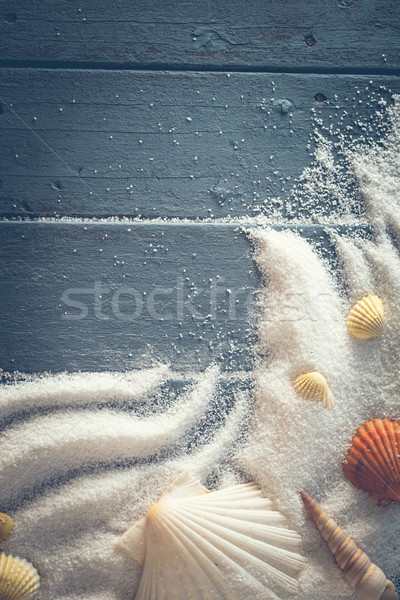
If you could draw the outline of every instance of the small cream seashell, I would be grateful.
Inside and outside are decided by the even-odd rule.
[[[374,337],[378,337],[382,334],[384,327],[384,306],[382,300],[377,296],[373,295],[369,295],[364,297],[355,305],[351,311],[346,324],[349,332],[353,336],[359,339],[369,339]]]
[[[259,487],[253,483],[238,485],[210,493],[196,478],[184,473],[149,510],[146,516],[127,531],[118,544],[143,565],[143,573],[135,600],[189,600],[224,600],[246,597],[280,599],[277,595],[269,590],[269,585],[273,584],[293,594],[298,592],[297,572],[305,563],[305,558],[292,548],[298,548],[301,540],[297,532],[279,526],[285,519],[280,513],[272,508],[272,502],[264,497]]]
[[[31,599],[39,588],[40,584],[40,578],[35,568],[27,560],[2,553],[0,555],[0,600],[26,600]]]
[[[335,404],[334,396],[329,387],[324,376],[320,372],[313,371],[297,377],[292,383],[293,389],[304,399],[317,401],[321,402],[323,406],[329,410],[332,410]]]
[[[12,530],[14,526],[14,525],[13,521],[9,515],[2,513],[0,513],[0,543],[1,543],[6,539],[7,539]]]
[[[380,568],[372,562],[369,558],[336,523],[306,492],[302,491],[300,495],[309,514],[329,547],[349,584],[355,591],[359,600],[398,600],[393,584],[386,577]]]

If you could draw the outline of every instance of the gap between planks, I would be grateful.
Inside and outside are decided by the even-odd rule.
[[[138,72],[147,71],[158,72],[195,73],[199,72],[216,73],[283,74],[340,75],[392,76],[400,76],[399,68],[387,67],[374,68],[366,67],[341,68],[307,67],[308,66],[290,68],[282,66],[265,65],[258,67],[253,65],[249,66],[243,65],[214,65],[210,66],[198,64],[183,64],[175,65],[167,63],[143,63],[139,65],[133,65],[129,63],[107,62],[48,61],[44,60],[35,61],[25,60],[0,60],[0,68],[30,69],[71,70],[80,71],[84,70],[129,71]]]
[[[115,226],[125,226],[144,227],[148,226],[173,227],[209,227],[243,229],[262,227],[280,230],[300,230],[304,232],[320,230],[338,229],[342,232],[355,231],[359,231],[367,233],[371,233],[371,226],[366,223],[353,224],[349,223],[271,223],[266,220],[263,222],[252,219],[244,220],[236,219],[225,220],[193,220],[185,218],[178,218],[165,220],[161,219],[145,219],[137,220],[111,215],[108,218],[103,216],[98,218],[92,215],[86,217],[81,215],[80,217],[71,217],[49,218],[41,217],[9,218],[0,218],[0,227],[3,225],[33,225],[48,224],[67,227],[71,225],[75,225],[96,226],[100,225]]]

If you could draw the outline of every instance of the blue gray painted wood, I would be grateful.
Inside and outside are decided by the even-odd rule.
[[[400,79],[392,77],[287,74],[211,73],[132,72],[23,69],[3,69],[0,96],[3,102],[0,127],[4,142],[0,147],[0,216],[122,216],[203,218],[262,214],[284,220],[298,215],[297,203],[287,203],[293,181],[311,161],[308,146],[315,116],[345,134],[351,125],[351,134],[359,134],[355,121],[367,122],[375,110],[382,110],[377,101],[400,91]],[[329,214],[329,200],[324,211]]]
[[[231,227],[171,226],[158,225],[96,224],[83,225],[32,223],[23,224],[1,223],[1,261],[3,268],[0,314],[9,316],[1,324],[0,364],[4,369],[28,372],[43,371],[124,369],[151,364],[155,360],[172,363],[178,369],[204,368],[214,360],[223,362],[226,369],[248,369],[251,363],[250,339],[253,332],[245,312],[258,285],[256,269],[250,258],[250,247],[246,239]]]
[[[88,0],[81,4],[65,0],[5,0],[0,18],[1,128],[0,161],[0,216],[14,218],[56,215],[174,217],[192,219],[263,214],[287,220],[298,215],[298,206],[287,207],[287,198],[293,181],[310,162],[308,144],[313,125],[311,109],[326,123],[338,123],[347,109],[342,127],[368,118],[377,105],[370,99],[386,93],[380,85],[399,93],[398,71],[400,64],[400,4],[397,0],[231,1],[120,0],[116,3]],[[248,314],[249,300],[260,285],[246,235],[230,225],[168,223],[32,223],[0,222],[0,369],[26,371],[121,370],[169,359],[177,370],[203,369],[215,360],[227,371],[250,370],[254,325]],[[303,235],[313,237],[313,228],[304,228]],[[320,250],[330,252],[326,237]],[[272,205],[267,198],[281,197]]]
[[[250,255],[251,246],[246,234],[231,225],[92,223],[83,224],[32,222],[21,223],[0,222],[0,261],[2,265],[0,307],[0,365],[4,370],[25,372],[118,370],[151,365],[155,361],[170,362],[176,370],[203,369],[216,361],[226,371],[250,370],[252,365],[255,336],[255,301],[260,282],[258,273]],[[320,227],[303,227],[301,234],[310,239],[324,237],[321,252],[329,250],[329,242]]]
[[[115,2],[51,0],[7,0],[2,5],[2,18],[0,24],[0,54],[3,64],[39,62],[43,64],[56,62],[135,67],[179,68],[289,70],[359,72],[386,72],[400,67],[400,5],[398,0],[317,0],[313,1],[281,0],[277,2],[261,0],[218,0],[203,2],[196,0],[119,0]]]

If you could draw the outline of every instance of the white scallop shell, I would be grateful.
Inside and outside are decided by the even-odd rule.
[[[269,588],[278,586],[291,593],[298,593],[298,583],[295,575],[305,562],[305,558],[290,548],[297,548],[301,541],[299,533],[276,525],[285,521],[285,517],[272,508],[272,502],[263,496],[259,487],[254,483],[238,485],[215,492],[209,492],[197,480],[185,472],[149,511],[146,516],[127,531],[118,543],[144,566],[141,580],[135,600],[225,600],[235,600],[246,592],[253,591],[252,598],[278,600],[278,596]]]
[[[357,302],[351,311],[346,324],[350,334],[359,339],[368,339],[379,336],[382,334],[384,327],[384,306],[382,301],[378,296],[372,295],[368,295]]]
[[[335,404],[334,396],[329,387],[324,376],[320,373],[316,371],[313,371],[297,377],[292,383],[293,389],[304,399],[317,401],[321,402],[324,407],[330,410],[332,410]]]

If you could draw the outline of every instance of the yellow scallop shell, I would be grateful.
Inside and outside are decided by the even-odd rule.
[[[0,543],[1,543],[8,537],[14,526],[14,525],[13,521],[9,515],[2,513],[0,513]]]
[[[334,396],[329,387],[324,376],[320,372],[313,371],[297,377],[292,383],[293,389],[304,399],[317,401],[321,402],[323,406],[329,410],[332,410],[335,404]]]
[[[32,598],[40,586],[40,578],[35,568],[26,560],[1,553],[0,556],[0,600],[22,600]]]
[[[355,305],[351,311],[347,321],[347,327],[350,334],[359,339],[368,339],[379,336],[382,334],[384,327],[384,306],[382,300],[377,296],[373,295],[369,295],[364,297]]]

